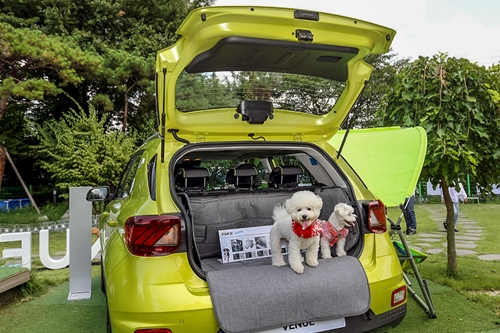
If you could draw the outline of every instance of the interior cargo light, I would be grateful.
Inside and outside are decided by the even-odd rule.
[[[159,256],[171,254],[177,250],[181,242],[181,222],[179,217],[175,216],[166,215],[164,216],[138,216],[130,217],[125,223],[125,238],[128,249],[132,254],[139,256]]]

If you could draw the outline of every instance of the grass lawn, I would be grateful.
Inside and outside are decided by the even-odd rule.
[[[429,332],[450,333],[460,332],[465,333],[479,332],[500,333],[500,261],[483,261],[478,259],[476,255],[458,256],[458,275],[451,277],[446,275],[447,256],[445,247],[442,253],[428,254],[428,258],[417,266],[422,277],[427,280],[436,312],[438,317],[432,320],[409,294],[407,314],[401,325],[391,332],[400,333],[425,333]],[[67,298],[68,269],[56,270],[32,270],[32,279],[25,287],[25,293],[19,301],[9,306],[0,309],[1,318],[0,333],[32,332],[105,332],[105,301],[98,284],[99,267],[93,266],[93,283],[92,300],[68,302],[61,294],[61,287]],[[500,233],[500,224],[498,220],[500,205],[488,204],[467,204],[460,207],[462,217],[476,221],[483,229],[481,237],[475,250],[479,254],[500,254],[497,238]],[[427,206],[417,204],[415,208],[417,217],[418,233],[443,233],[443,242],[421,247],[424,252],[432,247],[441,246],[446,242],[446,235],[437,222],[432,219]],[[49,242],[51,255],[65,250],[65,233],[51,233]],[[388,214],[395,222],[401,213],[395,208],[389,208]],[[33,235],[33,254],[38,253],[38,235]],[[411,275],[413,289],[421,296],[420,288]],[[418,242],[414,235],[408,238],[410,246],[417,246]],[[6,247],[17,246],[14,244],[0,243],[0,251]],[[28,320],[25,318],[40,318],[41,322]],[[77,318],[84,318],[81,324]],[[44,293],[45,297],[36,297]]]
[[[410,333],[433,332],[445,333],[464,332],[500,332],[500,266],[500,261],[481,261],[476,256],[483,254],[500,254],[500,248],[495,240],[500,232],[500,225],[497,220],[500,212],[500,204],[465,204],[460,206],[460,217],[476,221],[483,229],[480,241],[476,242],[477,246],[474,250],[477,255],[457,256],[458,274],[452,277],[446,275],[447,261],[447,256],[445,247],[446,237],[444,230],[431,216],[429,209],[443,209],[444,218],[444,205],[438,203],[434,206],[417,204],[415,208],[417,219],[418,234],[431,234],[442,233],[442,242],[421,246],[422,242],[415,235],[407,238],[409,245],[419,247],[424,254],[428,249],[443,246],[443,252],[436,254],[428,254],[428,258],[417,266],[421,275],[428,283],[437,318],[431,319],[418,303],[409,295],[407,314],[401,325],[391,332],[400,333]],[[387,213],[393,221],[397,221],[401,211],[397,208],[390,208]],[[410,274],[414,291],[423,298],[419,285]],[[400,223],[404,231],[406,227],[404,220]]]

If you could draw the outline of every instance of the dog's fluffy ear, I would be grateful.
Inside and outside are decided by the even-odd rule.
[[[285,206],[284,204],[285,209],[289,215],[290,214],[295,210],[295,208],[292,204],[292,200],[291,199],[287,199],[285,202]]]
[[[346,211],[346,209],[344,205],[342,204],[339,204],[335,205],[335,214],[339,215],[340,216],[345,215]]]
[[[344,203],[340,203],[335,206],[335,212],[340,216],[344,216],[349,215],[350,211],[353,208],[348,205]]]
[[[323,201],[321,197],[317,196],[316,195],[317,200],[316,201],[316,206],[314,208],[318,211],[320,211],[321,210],[323,205]]]

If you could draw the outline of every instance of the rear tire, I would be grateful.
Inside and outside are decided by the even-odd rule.
[[[108,327],[106,327],[107,331],[105,332],[109,333],[112,333],[111,322],[110,323],[109,311],[107,307],[107,322],[106,326]]]

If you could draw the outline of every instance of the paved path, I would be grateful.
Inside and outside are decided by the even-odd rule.
[[[410,245],[414,248],[430,254],[440,253],[446,251],[446,232],[443,226],[446,216],[446,211],[444,205],[424,205],[420,206],[426,209],[431,213],[430,217],[436,222],[436,231],[431,233],[418,233],[407,238]],[[479,255],[475,250],[483,235],[483,228],[478,223],[463,216],[463,213],[460,213],[457,223],[457,229],[461,230],[456,235],[456,251],[458,256],[471,255],[475,255],[482,260],[500,260],[500,254],[483,254]]]

